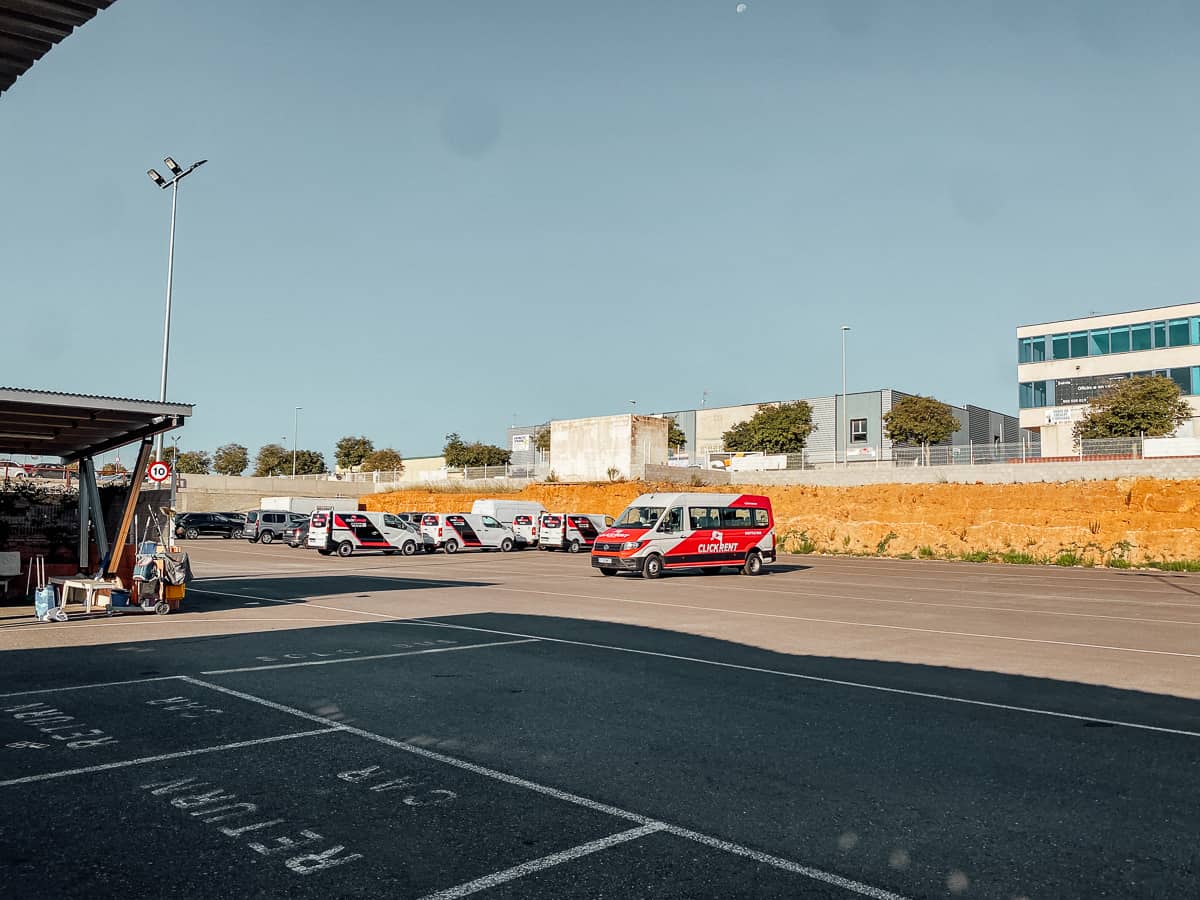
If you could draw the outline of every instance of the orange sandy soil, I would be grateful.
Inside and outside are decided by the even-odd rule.
[[[904,484],[839,487],[800,486],[768,487],[741,486],[716,492],[765,494],[772,499],[779,537],[786,549],[812,552],[949,558],[984,553],[997,560],[1050,562],[1072,553],[1084,564],[1133,563],[1200,559],[1200,480],[1161,480],[1144,478],[1050,484]],[[452,512],[469,510],[474,499],[491,496],[539,501],[550,510],[616,515],[641,492],[689,490],[680,484],[619,483],[537,484],[511,494],[410,491],[368,495],[362,499],[368,510]]]

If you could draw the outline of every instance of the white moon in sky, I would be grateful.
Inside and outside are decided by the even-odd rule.
[[[737,4],[735,8],[736,13],[740,14],[745,12],[747,9],[747,4],[743,2]]]

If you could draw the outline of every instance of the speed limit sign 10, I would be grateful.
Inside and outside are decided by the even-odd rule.
[[[148,467],[148,476],[150,480],[159,483],[166,481],[170,476],[171,470],[170,465],[164,461],[155,461]]]

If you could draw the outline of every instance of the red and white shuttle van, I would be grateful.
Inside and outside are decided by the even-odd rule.
[[[641,495],[624,511],[613,526],[598,536],[592,548],[592,566],[607,576],[626,571],[655,579],[668,570],[699,569],[709,575],[727,567],[735,567],[747,575],[759,575],[764,565],[776,560],[774,520],[769,498],[757,495],[702,493],[658,493]]]

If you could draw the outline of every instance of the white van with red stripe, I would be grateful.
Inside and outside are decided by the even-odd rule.
[[[324,555],[334,553],[345,558],[360,551],[378,551],[388,554],[402,553],[410,556],[422,548],[424,541],[420,530],[391,513],[357,511],[353,512],[319,508],[311,514],[306,546]]]
[[[425,514],[422,519],[421,531],[431,545],[451,554],[464,550],[499,550],[503,552],[511,551],[515,545],[515,538],[512,529],[491,516],[465,513],[449,514]]]
[[[558,513],[546,513],[541,516],[540,523],[541,531],[539,541],[539,549],[548,549],[566,550],[571,553],[577,553],[583,550],[590,550],[601,532],[614,524],[614,518],[600,514]]]
[[[714,574],[726,567],[735,567],[746,575],[759,575],[765,564],[776,561],[776,552],[773,513],[769,498],[757,495],[702,493],[661,493],[640,495],[622,514],[613,527],[599,535],[592,548],[592,565],[607,576],[624,571],[655,579],[668,570],[700,569],[706,574]]]

